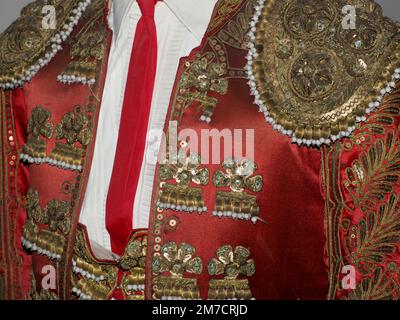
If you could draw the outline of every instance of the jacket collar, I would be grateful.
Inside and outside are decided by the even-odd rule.
[[[210,17],[218,0],[162,0],[176,16],[200,42],[205,32],[205,29],[208,25]],[[123,20],[128,12],[130,7],[137,1],[135,0],[113,0],[111,4],[109,19],[109,24],[114,33],[118,35],[119,30]]]

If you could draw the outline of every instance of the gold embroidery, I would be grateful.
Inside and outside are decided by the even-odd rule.
[[[214,16],[212,18],[207,32],[211,32],[222,25],[227,19],[227,17],[240,7],[241,3],[242,5],[242,0],[222,0],[217,3]]]
[[[378,264],[382,262],[386,256],[395,253],[396,250],[400,241],[400,214],[399,201],[400,195],[396,195],[392,194],[387,202],[376,209],[376,212],[372,211],[366,214],[364,218],[358,223],[355,248],[351,253],[351,264],[363,268],[373,269]]]
[[[41,208],[39,204],[39,193],[35,190],[29,189],[27,196],[27,203],[26,207],[27,213],[29,218],[33,218],[36,223],[44,224],[48,224],[51,231],[55,231],[59,230],[65,234],[69,234],[70,220],[69,213],[70,207],[68,203],[64,201],[60,201],[54,199],[49,202],[45,208]]]
[[[30,278],[30,292],[28,298],[30,300],[59,300],[59,298],[57,294],[49,290],[41,289],[40,294],[37,290],[36,285],[36,280],[34,275],[31,271]]]
[[[344,185],[349,192],[355,205],[365,212],[369,209],[376,208],[377,203],[385,198],[386,195],[392,193],[394,185],[398,182],[400,174],[400,153],[399,142],[397,138],[398,132],[393,132],[389,131],[384,140],[380,138],[376,139],[375,143],[369,147],[366,151],[361,152],[357,160],[353,161],[352,166],[346,169],[346,180],[344,180]]]
[[[152,263],[152,270],[157,276],[155,280],[155,299],[175,299],[179,298],[188,299],[199,299],[200,295],[197,285],[197,280],[193,278],[184,278],[185,273],[200,274],[203,267],[201,258],[194,256],[196,249],[191,245],[186,243],[182,243],[178,246],[175,242],[170,242],[163,245],[161,249],[161,255],[154,255]],[[169,276],[159,275],[164,273],[169,273]]]
[[[99,262],[92,254],[88,246],[88,241],[86,235],[82,229],[78,229],[77,240],[74,247],[72,284],[73,284],[72,292],[82,300],[90,300],[88,299],[102,300],[109,299],[116,288],[121,289],[125,297],[131,300],[143,300],[144,296],[145,274],[147,237],[143,231],[133,234],[127,245],[124,253],[118,260],[107,262]],[[123,275],[119,286],[118,273],[119,269],[123,271]]]
[[[21,15],[5,32],[0,35],[0,88],[13,88],[17,86],[22,86],[25,82],[30,80],[40,69],[48,63],[51,59],[61,48],[60,43],[66,39],[71,32],[73,28],[78,22],[79,18],[85,10],[88,4],[87,1],[81,2],[81,0],[62,1],[58,0],[38,0],[29,4],[21,11]],[[42,10],[45,5],[51,5],[55,7],[56,21],[56,28],[44,28]],[[72,11],[79,7],[79,10]]]
[[[163,209],[169,209],[177,211],[192,212],[197,212],[201,213],[207,211],[202,194],[202,189],[190,187],[190,182],[199,185],[207,185],[209,182],[209,169],[200,166],[201,162],[201,159],[199,155],[194,153],[187,154],[187,150],[184,146],[178,153],[178,155],[165,160],[159,167],[159,178],[164,181],[175,180],[176,185],[168,184],[163,181],[160,193],[160,197],[157,203],[158,208]]]
[[[24,224],[23,233],[23,238],[22,242],[25,247],[40,254],[43,254],[47,256],[51,259],[60,259],[62,254],[65,241],[65,237],[57,232],[60,231],[65,235],[69,234],[71,220],[70,217],[70,208],[67,202],[56,200],[51,200],[46,207],[42,208],[39,202],[39,193],[35,190],[30,189],[27,194],[26,201],[26,210],[28,218]],[[42,229],[38,228],[37,224],[45,224],[49,226],[49,230]]]
[[[61,122],[56,129],[56,137],[59,141],[64,139],[67,143],[56,142],[56,146],[49,156],[50,162],[59,166],[74,170],[82,170],[83,158],[85,152],[85,148],[90,142],[92,138],[92,131],[90,127],[90,120],[83,107],[78,105],[75,108],[73,112],[69,112],[62,118]],[[77,142],[82,146],[81,148],[77,147]]]
[[[218,38],[224,43],[230,46],[238,49],[247,50],[248,40],[247,34],[250,27],[249,22],[253,14],[254,1],[248,1],[243,11],[238,13],[234,19],[230,19],[225,28],[218,32]]]
[[[110,293],[110,288],[106,285],[100,282],[95,282],[83,277],[77,281],[79,282],[74,283],[73,292],[77,294],[81,300],[107,300]]]
[[[399,130],[397,126],[399,111],[398,100],[400,90],[396,89],[393,93],[385,98],[379,111],[370,115],[366,123],[357,130],[353,136],[336,145],[332,148],[324,150],[322,163],[324,192],[326,196],[325,215],[325,227],[327,234],[327,247],[329,259],[330,288],[328,297],[332,299],[338,296],[350,299],[364,300],[369,299],[397,299],[399,295],[398,273],[390,267],[396,258],[400,238],[398,230],[400,218],[398,186],[400,170],[399,149]],[[357,274],[357,281],[355,290],[347,290],[341,287],[341,268],[345,265],[350,265],[356,268]],[[349,163],[350,159],[357,158]]]
[[[351,291],[347,299],[352,300],[396,300],[396,296],[393,292],[397,291],[395,282],[393,276],[392,272],[386,272],[381,268],[376,268],[374,273],[369,278],[364,278],[360,284],[356,288],[356,289]]]
[[[27,143],[22,147],[21,159],[26,160],[29,162],[34,162],[38,159],[45,158],[46,156],[46,141],[40,138],[43,137],[49,140],[53,134],[53,125],[50,121],[51,114],[50,111],[39,106],[32,110],[32,114],[30,119],[28,123],[27,131],[28,135]]]
[[[123,270],[129,271],[129,273],[124,275],[122,282],[122,287],[125,294],[130,300],[144,300],[145,276],[146,261],[147,241],[147,237],[145,236],[141,238],[132,238],[129,242],[122,257],[120,259],[118,263],[119,267]]]
[[[343,29],[341,10],[344,4],[342,0],[330,0],[324,1],[286,0],[284,1],[270,1],[263,9],[254,34],[254,42],[250,60],[250,84],[257,103],[266,115],[268,121],[283,133],[292,136],[295,143],[319,146],[349,135],[355,128],[355,124],[365,120],[365,115],[376,107],[374,99],[378,106],[383,95],[395,88],[394,70],[400,59],[400,35],[398,26],[383,17],[381,9],[371,1],[357,1],[357,29]]]
[[[61,75],[57,76],[59,81],[65,83],[76,83],[91,84],[95,83],[96,72],[98,64],[102,59],[105,49],[104,37],[102,33],[96,31],[94,32],[87,32],[79,36],[77,40],[73,45],[71,51],[71,56],[72,60],[68,65]]]
[[[50,259],[60,260],[62,255],[65,242],[65,238],[57,233],[49,231],[50,230],[39,229],[37,225],[32,222],[32,220],[27,220],[24,226],[22,243],[24,247],[37,253],[42,255],[46,255]]]
[[[250,259],[250,252],[248,249],[241,246],[237,246],[234,251],[230,245],[226,245],[218,249],[216,253],[217,257],[209,261],[208,266],[208,272],[211,276],[224,275],[224,280],[211,279],[209,284],[208,299],[251,299],[252,297],[251,291],[249,286],[248,279],[237,279],[241,274],[247,277],[254,275],[255,271],[255,265],[254,260]]]
[[[86,299],[103,300],[108,299],[116,286],[117,282],[118,267],[116,265],[108,263],[99,263],[93,256],[88,247],[88,241],[83,231],[78,228],[77,236],[74,248],[73,265],[73,274],[72,279],[73,287],[72,291],[81,299],[86,300]]]
[[[254,223],[259,219],[259,213],[260,209],[256,197],[248,194],[243,190],[248,189],[254,192],[260,192],[263,187],[262,177],[259,175],[253,176],[253,175],[257,168],[256,164],[254,162],[247,159],[239,160],[233,159],[229,159],[224,161],[222,165],[225,171],[225,172],[219,170],[214,173],[213,178],[213,182],[216,187],[229,187],[232,192],[217,191],[217,195],[215,209],[213,212],[213,216],[250,220]]]
[[[220,63],[212,62],[215,57],[213,53],[206,53],[205,55],[197,54],[193,61],[187,61],[185,64],[185,70],[182,74],[178,83],[178,96],[176,100],[177,105],[176,108],[182,112],[196,102],[198,103],[202,113],[200,120],[209,123],[216,107],[218,102],[217,98],[209,96],[209,92],[214,92],[224,96],[227,92],[228,88],[228,80],[225,78],[226,74],[226,66]]]

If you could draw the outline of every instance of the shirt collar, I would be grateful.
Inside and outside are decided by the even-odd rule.
[[[210,18],[216,3],[219,0],[163,0],[163,1],[177,17],[200,42],[203,37],[204,33],[209,23]],[[122,22],[128,11],[128,8],[137,0],[113,0],[111,7],[109,18],[109,24],[114,33],[118,34]]]

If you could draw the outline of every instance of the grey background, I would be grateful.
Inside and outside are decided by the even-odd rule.
[[[0,32],[4,31],[19,15],[19,11],[28,3],[32,2],[32,0],[0,0]],[[380,3],[383,8],[386,15],[400,22],[400,0],[376,0],[376,2]]]

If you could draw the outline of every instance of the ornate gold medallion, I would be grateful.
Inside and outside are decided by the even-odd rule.
[[[265,114],[266,119],[276,130],[291,137],[293,142],[300,145],[319,146],[333,142],[352,133],[359,122],[365,121],[367,115],[379,106],[383,96],[394,89],[396,80],[400,78],[400,69],[395,67],[400,65],[400,35],[398,25],[383,16],[381,8],[371,0],[354,0],[350,1],[336,0],[293,0],[273,1],[258,0],[248,36],[250,40],[247,69],[251,91],[255,98],[255,102]],[[342,9],[345,5],[351,5],[356,9],[355,28],[345,25]]]

